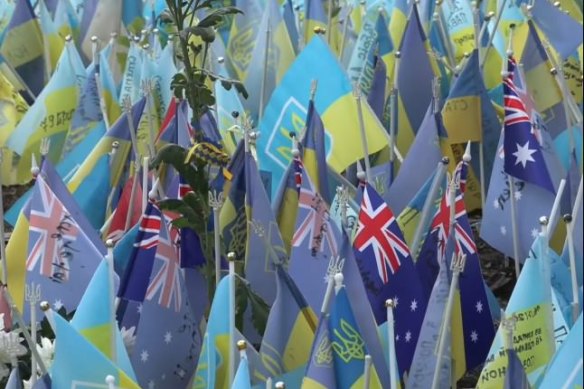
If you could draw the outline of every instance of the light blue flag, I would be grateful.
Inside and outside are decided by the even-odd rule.
[[[11,369],[11,371],[7,381],[5,389],[21,389],[23,388],[18,366]]]
[[[377,20],[381,17],[378,9],[374,8],[370,8],[367,12],[362,23],[362,28],[354,47],[347,69],[347,73],[352,83],[357,83],[362,87],[370,83],[373,76],[373,72],[372,63],[368,62],[371,58],[370,54],[376,46],[378,35],[376,29]],[[368,79],[366,83],[365,79]]]
[[[65,178],[70,177],[76,171],[87,156],[105,133],[105,127],[102,121],[80,144],[75,147],[75,149],[55,166],[56,170],[60,177]],[[11,225],[14,226],[20,212],[29,200],[32,194],[32,187],[20,197],[5,214],[5,221]],[[80,202],[79,194],[73,192],[73,195],[76,201]],[[102,226],[96,224],[100,221],[96,221],[95,225],[92,221],[92,225],[98,229]]]
[[[56,337],[60,340],[56,343],[54,360],[50,370],[53,388],[94,387],[105,386],[105,376],[110,375],[114,376],[116,385],[121,388],[132,389],[140,388],[128,375],[91,344],[62,317],[52,311],[52,315],[55,325]]]
[[[424,118],[412,145],[402,164],[398,173],[388,191],[383,197],[396,214],[400,214],[406,207],[426,181],[434,172],[438,163],[442,158],[442,153],[440,147],[440,138],[446,134],[442,122],[441,115],[433,100],[427,108]]]
[[[442,327],[442,323],[449,291],[449,286],[448,273],[445,261],[441,261],[439,265],[440,269],[429,299],[423,322],[406,383],[406,389],[425,388],[430,388],[432,384],[434,372],[438,363],[435,351],[437,347]],[[444,354],[445,357],[439,365],[440,371],[440,379],[439,387],[446,388],[450,385],[451,368],[450,349],[450,341],[446,341],[447,349]],[[450,340],[450,330],[441,336],[447,336]]]
[[[327,161],[334,171],[340,172],[364,156],[361,146],[357,146],[353,140],[357,137],[358,119],[357,107],[352,86],[336,58],[322,38],[316,36],[305,47],[288,70],[278,88],[274,91],[265,111],[260,127],[261,136],[257,141],[259,164],[263,170],[271,174],[273,182],[271,198],[275,198],[276,192],[292,157],[290,150],[290,130],[300,135],[304,126],[312,80],[318,80],[318,89],[314,101],[316,110],[320,113],[326,132],[325,142],[327,154]],[[387,134],[368,104],[362,98],[363,117],[370,154],[387,147]]]
[[[583,226],[584,222],[583,215],[583,205],[581,202],[578,206],[576,215],[572,215],[573,219],[571,223],[573,227],[573,238],[576,257],[576,270],[578,285],[582,288],[583,278],[583,262],[582,260],[584,252],[583,241]],[[562,255],[563,262],[569,267],[570,265],[568,241],[566,240],[563,250]]]
[[[538,387],[540,389],[575,388],[583,387],[583,317],[581,313],[578,319],[573,327],[571,332],[565,340],[563,344],[555,354]]]
[[[9,22],[15,6],[13,2],[2,2],[0,5],[0,43],[3,39],[4,32]]]
[[[251,384],[249,366],[248,362],[247,357],[241,357],[240,362],[235,375],[233,383],[231,387],[233,389],[251,389]]]
[[[276,221],[271,209],[268,205],[270,203],[262,183],[256,163],[250,152],[245,154],[245,175],[247,226],[247,241],[245,267],[246,278],[255,292],[259,294],[262,299],[271,306],[276,298],[276,281],[274,265],[286,263],[287,259],[287,253]]]
[[[516,314],[517,320],[514,332],[513,346],[525,367],[530,384],[534,384],[542,374],[551,359],[555,349],[554,336],[558,340],[554,330],[552,311],[551,290],[546,290],[546,280],[545,271],[547,259],[543,251],[549,251],[542,236],[538,236],[533,243],[532,249],[529,256],[526,260],[518,280],[505,311],[505,317],[511,317]],[[501,388],[504,381],[503,369],[507,364],[507,360],[503,341],[504,331],[500,325],[495,337],[479,380],[477,388]],[[541,285],[535,289],[533,285]]]
[[[331,339],[329,327],[329,323],[330,319],[328,314],[320,317],[319,323],[316,331],[308,366],[301,387],[303,389],[320,389],[337,388],[337,384],[332,354],[333,352],[331,344]]]
[[[100,64],[92,64],[88,70],[88,76],[81,90],[78,105],[73,115],[71,122],[71,126],[67,134],[63,151],[62,159],[69,154],[99,123],[103,118],[100,103],[100,95],[97,82],[97,78],[100,72]]]
[[[38,159],[39,146],[42,138],[50,138],[49,160],[57,162],[60,158],[71,119],[77,105],[77,98],[82,84],[86,76],[83,66],[79,67],[78,54],[72,42],[67,42],[59,60],[56,70],[48,83],[19,123],[6,142],[6,147],[16,152],[23,158],[30,160],[32,152],[36,154]]]
[[[570,15],[568,15],[550,2],[538,0],[534,2],[531,11],[532,17],[535,24],[547,37],[554,48],[560,55],[561,59],[565,59],[569,56],[574,53],[577,48],[582,45],[582,37],[584,33],[583,26]]]
[[[122,106],[125,99],[129,98],[133,105],[140,97],[141,93],[141,87],[140,83],[141,79],[142,64],[144,60],[144,51],[137,43],[131,42],[126,61],[125,69],[122,78],[119,96],[119,104]]]

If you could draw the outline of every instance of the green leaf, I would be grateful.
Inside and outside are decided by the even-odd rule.
[[[232,83],[239,94],[241,94],[246,100],[249,96],[249,95],[244,85],[244,84],[239,81],[236,81]]]
[[[186,37],[190,33],[200,37],[205,42],[212,43],[215,39],[215,30],[211,27],[191,26],[182,31],[181,36]]]
[[[251,315],[252,323],[260,335],[263,336],[268,318],[270,309],[269,305],[246,284],[246,291],[249,301],[251,305]]]

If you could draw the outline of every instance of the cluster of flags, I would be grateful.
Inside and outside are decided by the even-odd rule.
[[[449,388],[468,372],[480,370],[477,388],[582,388],[582,207],[582,8],[573,0],[454,2],[287,0],[231,0],[243,12],[224,18],[208,48],[207,70],[223,78],[240,80],[249,92],[249,99],[218,81],[212,84],[216,105],[197,118],[185,100],[172,96],[172,76],[184,70],[177,36],[163,1],[117,0],[14,0],[0,3],[0,136],[2,185],[34,184],[4,215],[13,229],[0,270],[0,341],[24,325],[34,328],[44,316],[56,335],[54,356],[47,366],[33,353],[33,388],[259,388],[280,380],[290,388]],[[166,144],[192,148],[195,137],[230,160],[228,164],[209,158],[209,220],[193,216],[207,233],[201,236],[181,222],[193,211],[166,212],[160,201],[191,202],[195,194],[183,173],[171,167],[152,169],[149,164]],[[475,232],[489,245],[516,263],[517,281],[504,312],[483,278]],[[269,310],[263,322],[235,290],[242,282]],[[10,389],[22,387],[22,373],[15,364],[6,383]],[[244,263],[234,270],[228,252]],[[236,326],[235,311],[243,306],[242,319]]]

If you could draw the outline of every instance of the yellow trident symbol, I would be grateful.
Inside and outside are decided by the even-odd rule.
[[[318,344],[315,356],[315,363],[318,365],[331,365],[333,361],[331,345],[330,341],[328,336],[323,336],[319,344]]]
[[[339,339],[342,342],[332,341],[332,347],[335,352],[345,363],[349,363],[353,359],[364,360],[365,356],[364,341],[358,332],[347,322],[341,318],[340,325],[342,332],[337,329],[334,330],[335,337]]]

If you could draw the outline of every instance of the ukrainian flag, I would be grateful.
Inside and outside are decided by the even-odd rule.
[[[18,74],[35,96],[39,96],[45,85],[45,58],[43,37],[40,27],[33,10],[28,0],[18,0],[13,11],[11,19],[3,35],[0,47],[0,54],[5,60]]]
[[[75,58],[76,50],[72,42],[68,42],[66,48],[63,52],[56,69],[50,81],[24,116],[17,127],[6,141],[6,146],[20,155],[25,162],[19,166],[17,176],[18,182],[28,182],[30,178],[30,163],[32,154],[38,155],[41,141],[45,138],[50,139],[50,149],[48,155],[49,159],[54,162],[59,161],[65,142],[65,138],[78,103],[79,89],[76,77],[85,78],[85,70]]]
[[[286,373],[298,371],[304,371],[310,356],[310,349],[316,328],[317,319],[288,273],[279,265],[276,269],[277,292],[276,298],[269,315],[260,351],[261,358],[264,365],[271,377],[279,377]],[[286,382],[289,387],[299,387],[301,382]]]
[[[543,254],[544,250],[549,249],[542,237],[537,237],[530,251],[530,255],[525,262],[518,280],[505,311],[505,317],[511,317],[515,314],[518,319],[514,332],[513,346],[524,363],[525,368],[530,384],[533,385],[539,380],[547,365],[551,360],[555,349],[552,317],[551,290],[544,290],[546,285],[542,261],[548,260]],[[501,351],[503,347],[504,331],[501,326],[497,332],[478,382],[477,389],[499,388],[503,386],[504,375],[499,374],[507,365],[507,358],[505,353]],[[540,287],[533,288],[534,284]]]
[[[0,146],[3,152],[1,169],[2,185],[13,185],[19,183],[17,179],[17,166],[14,165],[21,160],[12,151],[4,147],[7,139],[12,133],[23,116],[25,112],[29,109],[28,105],[12,84],[4,76],[0,71]]]
[[[441,3],[442,10],[446,24],[447,31],[454,48],[454,56],[457,64],[464,58],[464,54],[472,52],[475,48],[475,36],[474,17],[470,2],[466,1],[447,0]]]
[[[230,358],[234,358],[233,351],[233,342],[230,338],[229,331],[229,306],[235,302],[230,301],[229,292],[229,283],[236,281],[231,279],[232,276],[228,275],[221,280],[216,289],[211,308],[207,325],[207,330],[203,340],[203,344],[195,375],[193,379],[192,389],[227,389],[229,386],[229,376],[228,371]]]
[[[114,290],[114,286],[110,284],[108,264],[104,259],[97,268],[79,304],[71,321],[71,326],[76,330],[89,342],[111,361],[119,366],[132,380],[136,381],[136,377],[134,372],[119,330],[115,321],[115,314],[112,310],[115,296],[109,293]],[[112,348],[114,344],[116,349],[114,354]]]
[[[52,18],[52,17],[44,1],[39,1],[39,14],[40,24],[44,39],[44,44],[46,52],[49,57],[50,70],[55,69],[55,67],[65,46],[65,37],[71,33],[71,29],[64,29],[62,35]]]
[[[262,8],[256,0],[237,0],[235,5],[244,13],[235,15],[227,44],[226,51],[227,58],[231,67],[232,74],[241,80],[245,80],[252,59],[252,55],[258,34],[259,26],[262,13]]]
[[[115,388],[126,389],[140,389],[139,385],[116,364],[111,361],[90,343],[68,322],[58,314],[51,312],[55,324],[56,342],[54,361],[51,370],[52,386],[58,388],[78,387],[81,385],[89,387],[103,387],[106,375],[112,375],[115,379]]]
[[[396,0],[394,5],[389,24],[389,29],[393,43],[397,47],[401,46],[402,41],[408,20],[409,9],[407,0]]]
[[[339,63],[321,37],[315,37],[304,49],[290,68],[279,86],[273,93],[260,124],[260,131],[263,135],[257,141],[259,164],[264,171],[271,173],[273,181],[272,199],[291,157],[289,132],[293,131],[300,133],[305,124],[303,120],[308,110],[303,102],[309,101],[312,80],[317,80],[319,89],[314,101],[316,110],[320,113],[326,130],[325,142],[329,165],[339,173],[364,156],[360,143],[357,148],[353,139],[359,139],[359,123],[356,102],[351,84]],[[375,153],[388,146],[387,135],[385,130],[367,103],[362,101],[365,130],[370,154]]]

